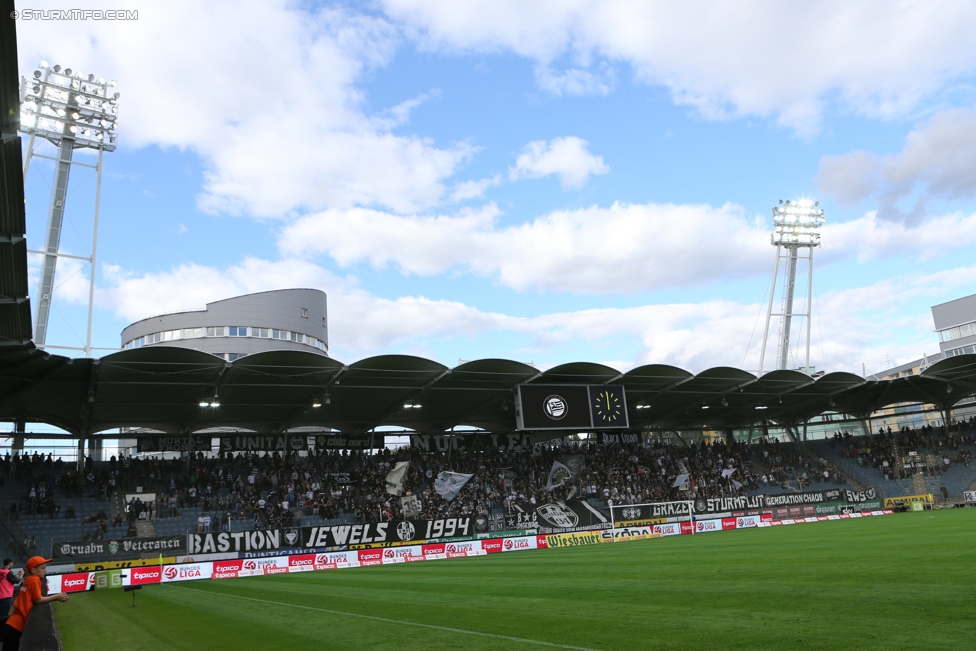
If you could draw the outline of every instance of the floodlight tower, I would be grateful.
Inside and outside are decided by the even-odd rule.
[[[819,203],[807,200],[787,201],[780,200],[779,205],[772,208],[775,230],[771,235],[771,242],[777,249],[758,372],[762,375],[771,319],[775,316],[781,318],[777,365],[777,369],[787,369],[792,324],[794,317],[806,317],[806,342],[805,369],[809,369],[813,264],[813,249],[820,245],[820,235],[817,229],[824,223],[823,210],[819,208]],[[795,287],[797,274],[797,263],[804,258],[808,264],[808,283],[805,312],[796,312],[794,306]],[[783,305],[781,313],[773,313],[778,273],[781,260],[785,260],[784,277],[781,300]]]
[[[42,271],[35,323],[34,342],[39,348],[50,347],[83,350],[86,357],[91,357],[91,333],[99,209],[103,154],[115,150],[119,92],[109,91],[117,83],[56,65],[52,67],[42,61],[30,80],[21,78],[21,132],[29,136],[24,165],[25,178],[33,157],[52,160],[56,166],[44,249],[28,251],[43,256]],[[58,257],[78,259],[89,263],[90,269],[87,332],[85,347],[47,346],[46,341]],[[96,179],[93,236],[90,257],[65,254],[59,251],[70,169],[73,164],[96,169]],[[92,149],[97,151],[96,165],[72,160],[75,149]],[[57,156],[43,155],[34,151],[37,136],[57,147]]]

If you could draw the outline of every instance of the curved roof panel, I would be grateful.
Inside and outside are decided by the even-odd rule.
[[[849,373],[832,373],[815,380],[795,371],[774,371],[759,377],[740,369],[719,366],[696,375],[669,365],[646,365],[622,374],[605,365],[581,362],[562,365],[543,373],[528,365],[505,359],[474,360],[450,369],[434,361],[407,355],[385,355],[368,358],[347,366],[334,359],[304,351],[267,351],[230,362],[186,348],[148,347],[116,353],[97,360],[73,360],[28,349],[0,351],[0,419],[51,423],[76,434],[98,432],[117,427],[143,427],[174,434],[223,427],[271,433],[299,428],[361,434],[385,426],[397,426],[423,433],[448,431],[454,427],[474,427],[493,432],[512,432],[516,426],[514,393],[522,382],[593,384],[617,381],[625,387],[632,430],[745,427],[763,421],[797,425],[826,410],[860,416],[899,402],[928,402],[945,406],[976,393],[976,356],[960,356],[934,366],[921,375],[883,381],[869,381]]]
[[[534,382],[542,384],[552,383],[583,384],[603,384],[622,376],[620,371],[601,364],[589,362],[573,362],[554,367],[545,372]]]

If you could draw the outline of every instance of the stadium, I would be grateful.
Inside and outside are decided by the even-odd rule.
[[[14,423],[10,448],[0,459],[0,546],[19,569],[34,555],[49,559],[45,593],[70,595],[67,603],[33,608],[21,640],[22,649],[224,649],[257,648],[413,649],[836,648],[852,642],[869,649],[970,648],[973,571],[969,559],[976,501],[976,468],[969,465],[976,443],[976,354],[965,348],[975,316],[972,297],[933,308],[944,354],[866,377],[845,372],[811,373],[808,329],[806,365],[787,369],[790,327],[785,325],[774,371],[717,366],[695,373],[665,363],[623,369],[584,360],[546,368],[508,359],[474,359],[451,367],[417,355],[381,354],[346,363],[330,356],[325,294],[317,289],[285,289],[224,298],[201,310],[148,317],[125,328],[118,352],[71,358],[46,351],[31,314],[24,201],[24,162],[16,21],[3,19],[0,35],[0,122],[4,145],[0,202],[0,422]],[[797,263],[820,239],[796,240],[796,214],[819,216],[814,204],[788,202],[773,210],[791,289]],[[67,460],[28,450],[31,438],[64,440],[78,452]],[[35,424],[57,428],[57,433],[32,434]]]

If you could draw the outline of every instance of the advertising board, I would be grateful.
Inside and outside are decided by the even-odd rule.
[[[186,581],[190,580],[211,579],[213,572],[213,562],[204,562],[198,563],[163,566],[161,583]]]
[[[596,544],[606,542],[602,536],[600,531],[593,531],[589,532],[581,532],[545,535],[546,547],[550,549],[557,548]]]

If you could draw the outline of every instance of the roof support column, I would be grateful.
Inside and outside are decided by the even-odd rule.
[[[15,424],[14,435],[12,443],[12,451],[23,451],[25,442],[26,424],[25,420],[18,420]]]
[[[871,428],[871,420],[870,415],[866,415],[860,419],[861,426],[863,432],[866,437],[870,437],[872,433]]]
[[[103,439],[99,438],[91,437],[89,441],[89,453],[93,460],[97,462],[104,460],[103,456]]]
[[[77,460],[76,466],[79,472],[84,472],[85,454],[85,432],[82,432],[78,439]]]
[[[188,472],[189,471],[191,455],[193,454],[192,435],[190,428],[184,428],[184,434],[186,437],[187,443],[186,447],[185,468]]]
[[[729,427],[723,429],[723,437],[726,444],[734,444],[734,432],[733,428]]]

